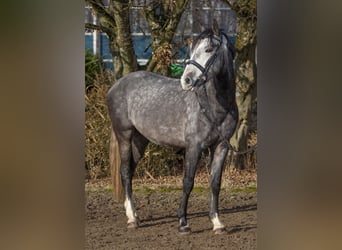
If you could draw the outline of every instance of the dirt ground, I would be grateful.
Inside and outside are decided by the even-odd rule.
[[[209,189],[206,181],[195,181],[195,187],[189,199],[188,212],[188,222],[192,230],[191,235],[179,235],[177,229],[178,225],[177,210],[181,195],[181,177],[170,180],[134,181],[134,198],[138,215],[140,219],[140,227],[136,229],[127,229],[125,212],[122,204],[114,202],[111,192],[110,181],[106,180],[99,183],[86,183],[85,226],[85,249],[256,249],[257,231],[257,208],[256,175],[252,173],[247,179],[243,176],[234,176],[230,175],[230,181],[223,183],[220,195],[220,219],[226,226],[226,233],[222,235],[214,235],[212,231],[212,224],[209,220],[208,214],[209,198]],[[234,177],[239,184],[234,183]]]

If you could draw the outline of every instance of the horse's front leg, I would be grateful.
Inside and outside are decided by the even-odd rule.
[[[211,165],[210,184],[210,210],[209,215],[211,220],[213,224],[213,230],[215,234],[220,234],[224,232],[225,225],[219,220],[218,213],[218,207],[219,195],[221,184],[221,179],[223,167],[224,162],[227,154],[228,148],[228,142],[222,142],[218,144],[215,150],[213,158]]]
[[[188,234],[192,231],[191,230],[187,222],[187,208],[189,196],[193,188],[194,184],[194,179],[198,161],[201,151],[199,146],[194,146],[196,147],[190,147],[186,149],[185,156],[185,162],[183,182],[183,192],[181,202],[179,208],[178,214],[180,226],[179,224],[179,233],[184,234]]]

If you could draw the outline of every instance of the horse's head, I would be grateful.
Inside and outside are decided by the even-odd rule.
[[[216,21],[214,21],[213,27],[202,32],[194,42],[191,51],[191,56],[187,63],[181,78],[181,85],[184,90],[193,90],[197,85],[201,85],[205,83],[208,79],[212,78],[219,73],[222,67],[223,62],[222,61],[224,57],[220,56],[227,48],[227,43],[226,36],[221,33],[219,29]]]

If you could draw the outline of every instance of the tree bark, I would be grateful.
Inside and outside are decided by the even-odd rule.
[[[123,76],[138,69],[137,59],[134,52],[133,43],[130,30],[129,5],[129,0],[116,0],[112,2],[114,18],[116,23],[116,43],[118,46],[121,59],[122,67],[122,76]]]
[[[238,0],[233,3],[231,3],[227,0],[226,1],[229,5],[237,14],[237,23],[238,25],[236,46],[237,54],[235,61],[236,73],[236,99],[239,110],[239,121],[235,132],[231,140],[233,147],[239,151],[245,151],[248,147],[248,136],[250,131],[251,123],[252,106],[254,101],[256,100],[257,76],[256,55],[256,23],[257,19],[256,14],[256,0]],[[239,155],[234,153],[229,156],[231,157],[230,161],[233,166],[238,169],[244,169],[246,166],[247,158],[247,154]]]
[[[150,6],[144,7],[143,14],[149,24],[151,28],[152,44],[152,56],[147,65],[147,70],[159,73],[163,75],[170,76],[170,67],[172,59],[172,40],[174,37],[177,27],[185,8],[190,0],[167,0],[162,2],[156,2]]]
[[[138,65],[136,57],[134,51],[133,44],[130,31],[129,10],[129,0],[120,0],[110,1],[108,8],[103,5],[101,0],[87,0],[86,2],[91,5],[97,16],[99,21],[98,28],[100,30],[108,35],[109,43],[109,48],[112,56],[114,68],[114,76],[115,80],[119,79],[124,75],[130,72],[138,70]],[[86,28],[91,28],[91,24],[86,24]]]

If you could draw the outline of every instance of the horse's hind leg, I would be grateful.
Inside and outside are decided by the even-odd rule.
[[[210,185],[210,209],[209,216],[213,224],[213,230],[215,234],[220,234],[224,232],[224,226],[219,219],[218,214],[218,207],[219,195],[221,184],[221,180],[223,168],[224,161],[226,157],[228,149],[228,145],[227,142],[222,142],[215,148],[214,156],[211,164]]]
[[[132,179],[136,165],[142,156],[145,149],[148,141],[142,136],[135,131],[125,131],[119,141],[120,147],[121,166],[120,167],[122,181],[125,192],[125,200],[124,204],[126,212],[126,216],[128,217],[127,228],[138,228],[138,218],[135,210],[133,201],[132,196]]]
[[[122,184],[124,189],[125,195],[125,199],[124,204],[126,212],[126,216],[128,217],[128,227],[132,228],[136,228],[138,226],[138,222],[137,217],[132,199],[132,178],[134,171],[131,163],[132,159],[132,144],[131,146],[132,130],[127,130],[120,133],[118,137],[118,141],[119,145],[121,162],[120,169]]]
[[[132,148],[133,162],[134,168],[135,168],[139,161],[143,156],[147,145],[149,141],[142,135],[137,131],[136,130],[132,138]]]

